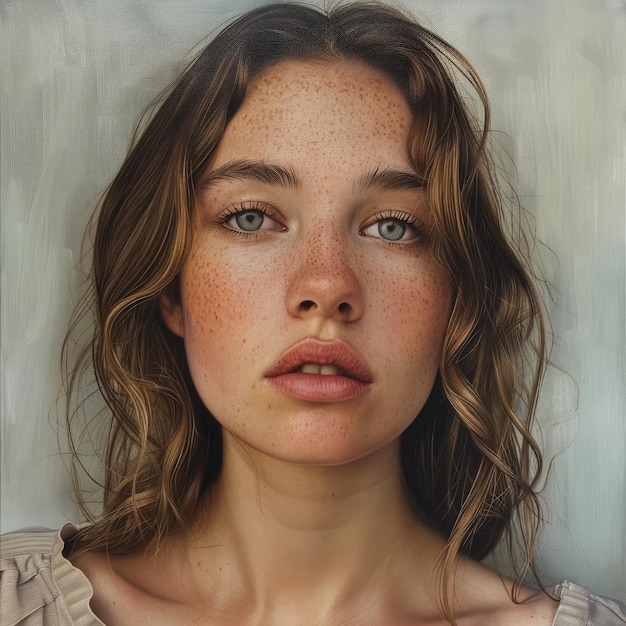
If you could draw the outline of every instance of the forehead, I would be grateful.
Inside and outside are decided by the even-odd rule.
[[[242,151],[280,152],[286,149],[301,150],[318,148],[329,152],[365,149],[368,145],[380,155],[381,160],[387,160],[391,151],[397,161],[399,148],[404,153],[412,118],[408,104],[402,93],[383,72],[358,61],[347,60],[327,61],[286,60],[273,65],[251,81],[242,105],[227,127],[218,152],[218,161],[237,158]]]

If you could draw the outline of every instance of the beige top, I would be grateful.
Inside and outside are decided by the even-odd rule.
[[[63,555],[64,543],[76,533],[77,527],[72,524],[66,524],[58,531],[34,530],[4,535],[0,539],[0,613],[2,626],[56,626],[66,625],[91,626],[104,624],[90,611],[89,603],[92,593],[92,587],[81,571],[75,568]],[[590,593],[583,588],[566,581],[550,590],[561,600],[553,626],[626,626],[626,605]]]

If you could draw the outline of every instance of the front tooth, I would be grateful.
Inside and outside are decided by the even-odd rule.
[[[327,375],[338,375],[339,371],[339,368],[333,365],[306,364],[301,367],[301,372],[306,374]]]

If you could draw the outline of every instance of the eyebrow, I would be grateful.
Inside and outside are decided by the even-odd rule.
[[[259,161],[239,160],[232,160],[212,171],[200,181],[200,187],[205,189],[213,183],[219,180],[232,179],[245,179],[288,188],[296,188],[300,186],[300,181],[293,170],[276,165],[268,164]]]
[[[377,188],[381,190],[400,190],[423,189],[426,187],[426,180],[421,176],[416,173],[388,168],[382,169],[378,168],[372,172],[361,177],[358,182],[358,186],[359,190],[364,191],[373,188]]]
[[[292,169],[272,164],[267,164],[260,161],[238,159],[232,160],[212,171],[200,181],[200,187],[205,189],[218,180],[237,179],[252,180],[271,185],[276,185],[288,188],[298,188],[301,183],[297,175]],[[401,190],[424,189],[426,185],[426,180],[416,173],[388,168],[382,169],[377,169],[360,177],[357,183],[357,188],[361,191],[376,188],[384,191],[389,190]]]

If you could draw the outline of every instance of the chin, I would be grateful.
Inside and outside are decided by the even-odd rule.
[[[356,418],[351,419],[324,411],[317,410],[290,420],[280,432],[275,428],[271,430],[275,435],[269,445],[265,445],[263,451],[277,459],[298,464],[324,466],[337,466],[346,465],[374,456],[398,442],[402,429],[390,432],[381,428],[377,433],[371,429],[365,430],[362,423],[358,422]]]

